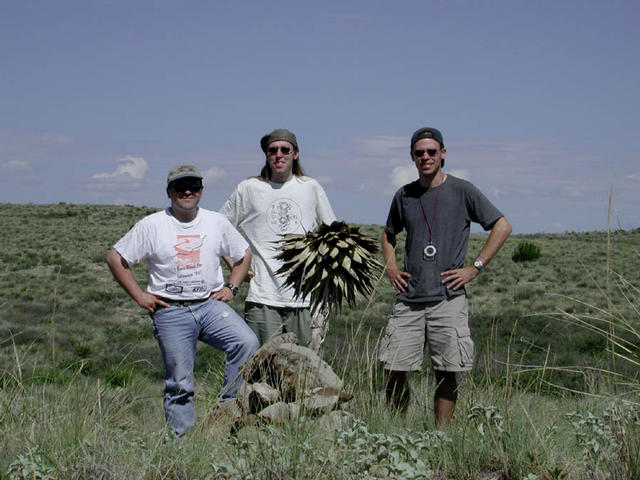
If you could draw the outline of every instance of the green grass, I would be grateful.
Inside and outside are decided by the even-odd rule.
[[[113,280],[104,260],[111,246],[138,220],[155,209],[88,205],[0,205],[0,402],[0,478],[429,478],[640,478],[638,397],[640,274],[640,230],[611,232],[609,256],[606,232],[513,235],[498,256],[468,288],[471,324],[478,353],[476,369],[465,381],[454,420],[445,437],[434,435],[432,411],[433,380],[427,364],[424,373],[412,377],[413,400],[406,417],[395,416],[382,402],[380,365],[376,360],[377,344],[396,296],[383,277],[373,297],[332,316],[324,357],[345,380],[346,388],[356,396],[344,408],[353,418],[345,427],[324,425],[308,419],[282,427],[250,427],[232,436],[209,418],[221,379],[222,355],[208,348],[199,348],[196,369],[198,424],[182,443],[166,437],[161,403],[162,363],[148,317]],[[536,262],[512,262],[511,254],[520,242],[533,242],[543,254]],[[468,259],[474,259],[487,235],[472,234]],[[382,227],[367,224],[360,229],[378,238]],[[144,265],[133,268],[141,284],[147,279]],[[246,288],[232,304],[241,313]]]

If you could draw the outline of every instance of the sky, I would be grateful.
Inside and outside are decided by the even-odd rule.
[[[258,174],[265,161],[258,140],[274,128],[288,128],[297,134],[302,167],[324,186],[338,219],[357,224],[384,224],[393,194],[402,185],[418,178],[408,150],[412,132],[427,125],[442,130],[447,151],[445,172],[471,181],[502,211],[518,234],[606,230],[609,218],[612,228],[640,228],[640,3],[636,1],[401,1],[214,1],[0,0],[0,203],[61,203],[166,206],[166,174],[174,164],[195,164],[206,174],[202,206],[217,211],[242,179]]]

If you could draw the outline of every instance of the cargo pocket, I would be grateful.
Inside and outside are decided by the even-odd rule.
[[[475,353],[475,349],[470,330],[468,327],[455,328],[456,330],[460,355],[460,366],[468,369],[472,369]]]

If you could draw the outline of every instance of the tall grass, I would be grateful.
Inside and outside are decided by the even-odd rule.
[[[19,309],[9,300],[0,303],[4,323],[1,337],[0,396],[0,478],[239,479],[349,479],[353,478],[444,479],[640,479],[639,356],[640,293],[638,284],[615,270],[622,264],[611,249],[610,289],[606,288],[600,269],[590,279],[553,264],[553,249],[544,242],[544,256],[537,262],[509,271],[510,258],[471,285],[471,323],[486,328],[487,334],[476,338],[480,353],[477,369],[462,382],[456,413],[445,434],[435,432],[432,406],[434,379],[429,368],[411,378],[412,403],[404,416],[387,408],[382,391],[382,372],[376,349],[394,296],[382,276],[377,291],[356,309],[332,319],[326,357],[354,397],[340,412],[318,418],[305,417],[282,425],[261,425],[250,421],[235,429],[230,420],[215,416],[215,399],[219,387],[221,357],[206,349],[199,353],[196,372],[197,424],[182,441],[167,434],[161,402],[162,379],[159,370],[156,347],[149,338],[148,320],[130,305],[109,279],[84,281],[83,306],[95,309],[95,320],[89,327],[73,320],[77,312],[67,281],[87,277],[86,270],[105,268],[69,261],[80,277],[66,277],[65,269],[24,257],[25,267],[46,276],[50,294],[37,310],[46,328],[35,332],[26,320],[18,327],[10,321]],[[612,345],[601,355],[591,355],[592,362],[564,362],[563,352],[541,336],[546,331],[576,336],[583,331]],[[580,289],[571,296],[561,285],[599,280],[601,298]],[[31,294],[16,282],[30,278],[31,270],[20,271],[12,279],[12,293],[24,300]],[[517,274],[518,286],[544,292],[544,299],[534,293],[524,298],[512,288]],[[541,269],[553,269],[559,280],[539,279]],[[575,240],[574,235],[551,239],[563,247]],[[605,237],[593,234],[579,240],[592,239],[601,246]],[[13,266],[7,263],[2,275],[14,275]],[[136,216],[120,210],[123,220],[129,222]],[[53,207],[42,219],[58,218]],[[69,330],[79,331],[82,342],[69,335]],[[31,304],[22,307],[37,321]],[[81,221],[81,214],[63,217]],[[565,350],[574,344],[565,338]],[[90,250],[89,258],[100,257]]]
[[[429,370],[413,378],[411,385],[413,400],[406,415],[398,415],[386,407],[381,390],[381,371],[375,356],[378,340],[363,324],[353,324],[348,359],[330,358],[330,363],[339,366],[355,397],[343,414],[316,419],[305,417],[281,426],[250,424],[232,435],[230,425],[211,418],[213,393],[197,401],[199,423],[185,440],[173,439],[165,430],[159,399],[159,386],[138,380],[118,388],[84,377],[79,370],[68,372],[69,381],[62,385],[47,379],[26,379],[18,355],[13,366],[4,369],[0,378],[0,424],[2,428],[0,467],[6,478],[233,478],[280,479],[369,478],[444,478],[467,479],[490,478],[636,478],[640,471],[637,453],[640,443],[640,418],[638,414],[638,379],[609,370],[590,367],[541,366],[536,378],[525,383],[516,380],[523,370],[508,356],[504,382],[497,382],[491,377],[468,376],[462,386],[455,418],[446,433],[434,432],[432,411],[433,379]],[[607,335],[609,322],[615,321],[620,336],[615,339],[619,360],[638,365],[637,322],[599,309],[600,316],[585,317],[559,312],[551,317]],[[606,382],[593,382],[591,391],[584,390],[585,399],[560,392],[555,396],[537,394],[534,382],[544,383],[549,369],[562,368],[584,375],[619,382],[623,393],[616,395]],[[617,284],[637,312],[638,289],[617,277]]]

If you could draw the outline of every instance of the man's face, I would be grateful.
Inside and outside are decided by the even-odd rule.
[[[271,170],[272,176],[278,179],[288,180],[292,175],[293,161],[299,158],[299,152],[295,150],[292,144],[286,141],[283,140],[279,141],[275,141],[268,144],[266,154],[266,160]]]
[[[442,161],[445,157],[446,153],[446,149],[440,147],[439,142],[431,138],[419,139],[414,145],[411,154],[411,156],[418,170],[420,176],[433,176],[441,169]]]
[[[184,177],[171,183],[168,189],[168,196],[171,200],[172,208],[182,212],[194,211],[197,208],[202,195],[202,180],[194,177]]]

